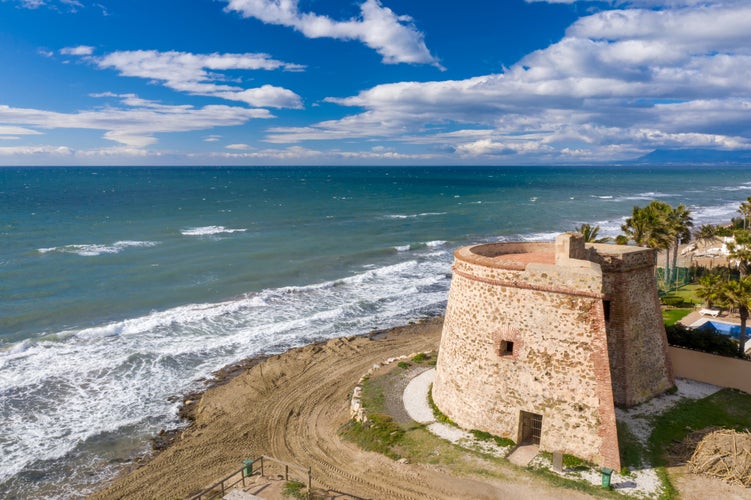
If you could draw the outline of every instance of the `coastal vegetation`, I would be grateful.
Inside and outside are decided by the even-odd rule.
[[[668,343],[675,346],[684,347],[714,354],[733,357],[739,357],[738,346],[729,336],[706,329],[692,329],[677,323],[670,325],[666,325],[666,331]]]
[[[607,237],[598,238],[598,234],[600,230],[600,226],[593,226],[589,224],[585,223],[577,227],[575,231],[583,235],[585,242],[590,243],[607,243],[613,240],[611,239],[613,238]]]
[[[694,224],[690,210],[681,204],[675,207],[657,199],[642,207],[634,206],[631,214],[621,226],[622,233],[613,240],[617,244],[634,244],[659,250],[665,258],[657,274],[662,303],[666,306],[662,316],[669,329],[668,336],[671,344],[726,353],[728,345],[715,335],[672,328],[678,321],[690,313],[695,305],[703,301],[707,308],[719,307],[736,313],[740,321],[740,332],[736,347],[736,355],[744,358],[747,335],[747,323],[751,308],[751,206],[751,196],[739,205],[740,218],[734,218],[725,225],[704,224],[692,232]],[[727,249],[727,266],[713,269],[693,269],[691,273],[686,272],[685,281],[679,286],[678,254],[680,249],[692,240],[704,246],[724,244]],[[604,238],[597,239],[600,228],[589,224],[582,224],[575,230],[583,235],[587,242],[607,242]],[[689,285],[684,285],[692,273],[695,281]]]

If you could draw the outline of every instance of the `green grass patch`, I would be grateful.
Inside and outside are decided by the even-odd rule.
[[[302,500],[306,498],[304,491],[306,487],[302,482],[296,481],[287,481],[284,485],[282,491],[283,496]]]
[[[431,408],[436,419],[436,421],[447,424],[456,426],[457,424],[454,422],[439,409],[435,404],[432,397],[432,389],[433,387],[431,383],[428,392],[428,401],[430,408]]]
[[[412,361],[419,364],[424,362],[430,359],[432,357],[428,354],[424,353],[417,353],[412,359]]]
[[[666,326],[672,326],[680,320],[689,314],[694,309],[682,308],[677,308],[673,309],[663,309],[662,314],[663,320]]]
[[[385,455],[393,459],[397,459],[401,457],[395,449],[403,437],[405,432],[400,425],[393,420],[391,416],[385,414],[375,413],[369,413],[368,418],[366,422],[361,422],[349,421],[342,430],[342,435],[365,450],[377,452]]]
[[[630,469],[637,468],[643,464],[646,454],[646,450],[629,428],[628,425],[622,422],[616,422],[620,456],[622,466],[621,473],[625,472],[623,468]]]
[[[562,461],[563,468],[573,471],[582,471],[586,470],[597,469],[597,466],[593,463],[569,454],[563,454]],[[549,452],[541,452],[539,454],[551,462],[553,461],[553,453]]]
[[[452,470],[466,474],[474,472],[472,461],[466,459],[470,452],[436,436],[423,427],[415,427],[407,431],[402,442],[402,449],[405,457],[412,462],[451,466]]]
[[[530,469],[531,474],[544,478],[547,482],[556,487],[583,492],[597,497],[614,498],[624,498],[624,496],[614,491],[593,485],[586,481],[579,481],[567,478],[544,468]],[[565,495],[561,495],[561,498],[565,498]]]
[[[692,307],[697,304],[701,304],[702,300],[696,295],[696,291],[700,285],[691,283],[678,289],[667,292],[661,296],[661,302],[666,305],[677,307]]]
[[[487,432],[475,429],[470,431],[470,432],[477,440],[482,441],[493,441],[497,446],[502,447],[515,446],[515,442],[513,440],[493,435]]]
[[[398,363],[398,367],[402,369],[406,369],[412,366],[411,363],[403,361],[402,361]]]
[[[677,493],[673,486],[670,482],[665,469],[667,462],[665,456],[670,446],[683,440],[692,432],[710,427],[728,428],[738,430],[745,430],[751,428],[751,395],[732,389],[724,389],[714,394],[700,400],[685,400],[679,403],[665,413],[654,419],[654,427],[648,443],[652,464],[657,467],[657,472],[666,488],[664,498],[677,498]]]
[[[667,448],[671,443],[681,441],[692,432],[709,427],[718,427],[739,430],[749,429],[751,425],[751,395],[732,389],[724,389],[714,394],[700,400],[685,400],[655,419],[654,429],[649,439],[650,451],[652,455],[652,463],[656,465],[665,465],[664,454]]]
[[[361,400],[363,405],[369,412],[372,411],[378,413],[384,412],[385,406],[385,396],[383,386],[369,379],[365,379],[362,384],[362,389]]]

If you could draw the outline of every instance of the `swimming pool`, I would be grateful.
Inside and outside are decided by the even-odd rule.
[[[698,329],[707,330],[730,336],[737,339],[740,335],[740,325],[736,325],[722,322],[708,320],[696,328]],[[747,336],[751,334],[751,330],[747,326],[746,332]]]

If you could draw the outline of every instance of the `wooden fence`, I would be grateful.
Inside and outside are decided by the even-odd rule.
[[[243,488],[246,488],[246,479],[258,473],[262,478],[270,464],[276,465],[284,467],[284,480],[289,482],[290,474],[290,470],[304,474],[305,483],[307,484],[307,494],[309,499],[312,486],[312,472],[310,467],[305,467],[295,464],[287,463],[269,456],[263,455],[251,461],[246,461],[242,468],[231,473],[227,476],[216,483],[195,495],[191,496],[188,500],[209,500],[217,498],[222,498],[227,492],[241,483]]]

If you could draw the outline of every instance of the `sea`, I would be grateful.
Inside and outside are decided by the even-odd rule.
[[[150,449],[150,438],[162,429],[180,427],[177,411],[183,395],[202,386],[216,369],[255,355],[277,353],[312,342],[389,328],[443,313],[450,283],[453,251],[463,245],[503,241],[551,241],[557,234],[587,223],[600,227],[601,236],[616,236],[632,209],[655,200],[689,207],[696,225],[728,222],[751,193],[751,167],[716,166],[612,167],[410,167],[170,168],[116,167],[0,168],[0,498],[83,498]]]

